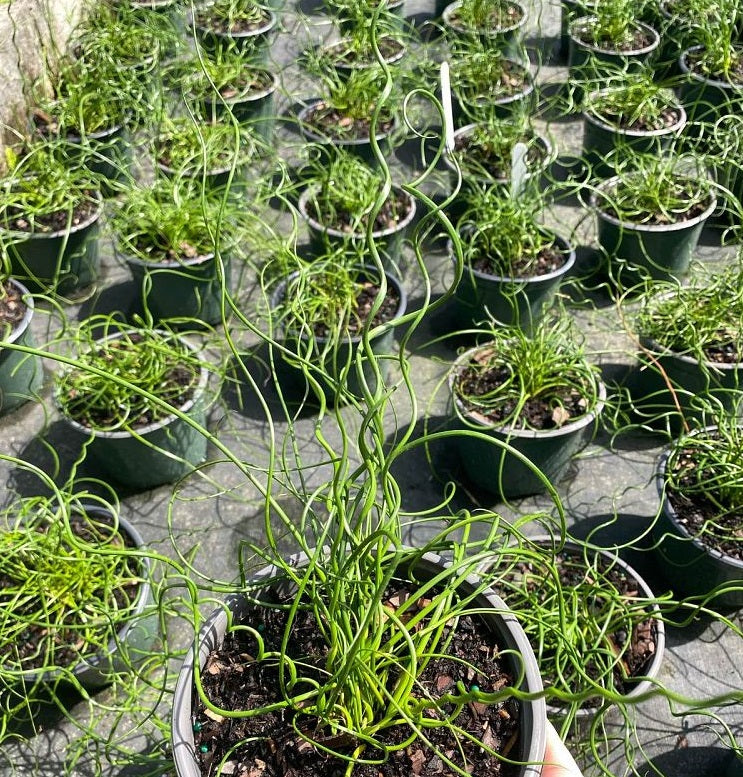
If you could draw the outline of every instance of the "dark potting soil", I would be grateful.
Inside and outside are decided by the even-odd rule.
[[[655,654],[657,641],[657,625],[654,618],[638,612],[629,635],[625,630],[604,634],[613,654],[621,657],[614,666],[613,679],[615,689],[624,694],[632,691],[633,677],[643,676]],[[553,561],[558,571],[561,589],[569,594],[583,586],[595,586],[597,582],[586,577],[587,570],[581,556],[566,551],[553,556]],[[616,565],[611,565],[599,556],[595,562],[602,576],[621,597],[631,600],[643,594],[635,579],[627,574],[624,569]],[[530,595],[539,597],[546,571],[536,566],[535,562],[519,563],[512,574],[517,586],[525,584]],[[550,670],[551,655],[545,654],[539,662],[545,687],[554,683],[556,679]],[[584,667],[589,677],[597,682],[601,680],[601,672],[595,661],[588,659]],[[514,595],[505,584],[501,590],[494,586],[505,601],[518,609],[513,603]],[[589,699],[584,706],[594,706]],[[605,679],[602,684],[606,687]]]
[[[209,6],[198,11],[195,15],[195,19],[196,25],[203,29],[214,31],[221,34],[228,35],[243,35],[262,28],[270,21],[271,17],[270,13],[266,8],[262,9],[261,18],[255,21],[238,20],[231,24],[226,20],[220,16],[216,16],[210,12]]]
[[[704,51],[690,51],[687,56],[687,64],[692,71],[704,77],[723,82],[727,82],[739,86],[743,85],[743,53],[738,54],[727,73],[718,73],[710,72],[705,66],[703,60]]]
[[[677,207],[673,211],[673,220],[669,219],[666,214],[658,212],[644,212],[632,215],[630,222],[614,208],[611,201],[604,198],[600,199],[601,210],[619,221],[635,224],[658,225],[664,225],[692,220],[703,214],[712,203],[711,197],[701,202],[693,202],[685,212],[679,212]],[[680,182],[672,196],[677,202],[686,199],[691,202],[687,189]]]
[[[631,35],[624,40],[618,42],[613,40],[603,39],[597,39],[593,36],[591,28],[586,25],[577,27],[576,34],[580,41],[585,44],[609,52],[619,52],[624,53],[637,52],[651,45],[655,39],[647,30],[639,26],[632,29]]]
[[[337,43],[330,45],[323,50],[324,54],[336,64],[349,67],[354,66],[364,67],[376,64],[378,60],[373,50],[359,50],[353,47],[349,40],[342,40]],[[377,42],[377,46],[384,61],[391,62],[400,56],[405,49],[404,44],[391,36],[383,36]]]
[[[484,273],[500,277],[519,278],[542,276],[557,271],[567,263],[568,255],[553,246],[548,246],[539,251],[536,257],[521,257],[513,262],[506,268],[500,266],[487,256],[478,257],[470,262],[473,268]]]
[[[7,339],[23,319],[26,313],[27,307],[23,301],[21,291],[13,284],[6,280],[2,284],[2,289],[0,292],[0,341]]]
[[[85,192],[85,198],[78,203],[71,214],[69,210],[65,209],[46,214],[36,214],[32,220],[25,214],[12,207],[8,208],[4,216],[5,228],[9,230],[25,232],[32,234],[39,233],[48,234],[65,231],[83,225],[92,219],[99,210],[100,206],[93,191]]]
[[[661,113],[655,116],[643,115],[632,117],[628,120],[624,114],[617,114],[607,111],[595,110],[594,114],[602,121],[612,126],[625,130],[648,132],[669,129],[677,125],[681,118],[681,111],[677,108],[670,106],[664,109]]]
[[[220,97],[227,101],[248,97],[254,94],[260,94],[271,88],[273,84],[273,79],[270,72],[257,69],[246,68],[241,72],[240,77],[229,83],[222,86],[219,90]],[[212,94],[210,89],[207,94],[207,98],[211,98]]]
[[[380,285],[369,280],[360,282],[356,299],[356,304],[351,317],[347,324],[347,332],[352,337],[360,334],[369,318],[371,310],[380,291]],[[374,316],[370,326],[375,327],[392,320],[395,316],[399,308],[400,300],[397,290],[390,283],[387,287],[387,293],[379,309]],[[315,327],[315,337],[326,338],[331,334],[328,327],[323,324]]]
[[[502,67],[497,80],[475,86],[462,86],[456,85],[455,89],[461,93],[462,98],[466,101],[484,104],[490,99],[504,99],[525,92],[530,83],[528,71],[522,66],[507,59],[502,61]]]
[[[478,30],[491,33],[495,33],[510,29],[519,23],[523,17],[524,13],[520,6],[514,3],[493,3],[491,8],[487,9],[487,14],[482,24],[478,26]],[[465,19],[463,22],[459,9],[451,14],[449,18],[452,25],[464,29],[471,29],[472,25]]]
[[[470,171],[474,174],[481,174],[483,170],[496,179],[510,179],[511,173],[511,148],[505,149],[495,144],[489,144],[485,141],[480,141],[470,134],[458,136],[455,141],[455,150],[462,171]],[[526,154],[526,164],[528,170],[536,167],[545,159],[546,150],[540,142],[533,143],[533,136],[524,135],[515,142],[529,143]]]
[[[337,139],[349,139],[358,140],[369,139],[371,135],[371,121],[369,117],[351,117],[324,101],[319,101],[312,108],[305,117],[305,121],[316,134]],[[380,118],[376,126],[377,135],[389,133],[394,125],[394,120],[391,116],[387,118]]]
[[[358,215],[350,213],[332,207],[323,212],[321,197],[308,201],[309,215],[316,221],[325,227],[352,234],[357,234],[366,230],[368,222],[368,213],[359,219]],[[373,231],[378,232],[394,229],[410,212],[412,206],[410,198],[402,192],[393,189],[375,217]]]
[[[511,367],[496,364],[489,369],[483,367],[493,358],[492,349],[482,348],[473,355],[470,363],[462,368],[455,379],[454,390],[468,411],[493,424],[509,423],[513,428],[530,428],[540,430],[557,429],[585,415],[588,409],[588,400],[575,386],[553,387],[549,397],[537,397],[527,400],[516,420],[509,420],[517,408],[517,398],[506,395],[500,403],[494,404],[493,397],[512,377]],[[488,404],[485,408],[476,399],[488,396]]]
[[[194,738],[203,776],[212,777],[229,749],[227,774],[245,777],[343,777],[347,762],[320,750],[294,731],[291,723],[329,749],[351,756],[358,741],[348,734],[334,734],[317,727],[317,720],[301,715],[301,709],[289,707],[250,718],[223,717],[208,710],[194,692]],[[418,680],[417,696],[426,695],[436,699],[448,692],[456,693],[457,683],[463,683],[468,690],[475,684],[484,693],[496,691],[514,682],[499,658],[500,649],[493,635],[479,619],[462,616],[444,656],[431,660]],[[282,700],[275,661],[256,661],[257,643],[245,630],[228,634],[221,649],[211,653],[201,674],[206,697],[219,708],[229,710],[253,709]],[[433,748],[416,739],[377,764],[358,764],[353,771],[354,777],[452,777],[455,773],[437,753],[442,753],[476,777],[507,777],[517,771],[463,737],[456,739],[446,726],[425,729]],[[513,700],[491,705],[475,702],[465,705],[453,723],[503,755],[516,752],[520,726],[518,703]],[[301,661],[301,674],[321,682],[328,650],[312,613],[299,611],[287,644],[286,654]],[[279,651],[286,623],[284,611],[256,607],[246,621],[259,629],[267,650]],[[390,748],[405,743],[413,733],[407,725],[399,724],[378,732],[378,740]],[[370,747],[360,757],[384,759],[384,753]],[[406,596],[406,590],[390,593],[387,606],[395,607],[395,596]],[[441,717],[433,708],[426,711],[429,717]],[[453,707],[445,705],[444,711],[451,715]]]
[[[698,465],[695,460],[691,449],[680,450],[675,460],[677,470],[684,472],[678,480],[679,490],[667,486],[666,492],[672,506],[676,513],[678,522],[690,536],[698,538],[704,545],[728,556],[743,562],[743,509],[735,509],[725,512],[713,501],[715,494],[713,489],[711,497],[699,492],[699,483],[712,483],[718,479],[711,465],[708,472],[698,472]],[[688,488],[688,493],[684,491],[684,486]]]
[[[739,343],[721,340],[720,342],[707,345],[704,349],[704,353],[708,361],[720,364],[738,364],[743,362],[743,355]]]
[[[76,602],[81,609],[71,609],[53,628],[38,615],[45,605],[36,598],[19,607],[12,592],[24,580],[13,580],[0,572],[0,608],[8,607],[8,597],[13,597],[13,617],[30,618],[22,635],[14,644],[0,648],[0,665],[12,665],[30,671],[47,668],[68,668],[94,653],[110,640],[131,613],[139,591],[138,562],[134,557],[121,556],[113,572],[116,578],[121,580],[121,585],[110,590],[112,600],[95,603]],[[93,545],[105,536],[108,549],[135,547],[131,539],[122,532],[110,540],[111,522],[97,515],[86,519],[77,514],[71,514],[69,520],[71,532],[83,541]],[[56,557],[79,557],[80,551],[72,547],[65,539],[55,551]],[[86,641],[81,637],[82,628],[91,629],[96,621],[95,642]],[[54,569],[39,567],[40,574],[53,574]],[[90,591],[91,601],[96,595],[97,591]],[[41,527],[38,531],[43,531],[49,527]],[[53,559],[45,559],[49,564]]]

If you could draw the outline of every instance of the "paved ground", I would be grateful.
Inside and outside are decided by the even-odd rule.
[[[670,627],[659,682],[678,697],[672,702],[658,696],[633,709],[635,723],[625,737],[620,726],[609,721],[598,751],[610,772],[702,777],[722,774],[730,759],[729,736],[742,737],[743,715],[739,704],[714,702],[741,690],[741,636],[717,620],[704,616],[686,627]],[[0,772],[10,775],[101,775],[167,773],[167,761],[156,758],[167,735],[169,701],[179,654],[188,645],[192,635],[183,585],[169,572],[167,638],[162,647],[166,667],[128,688],[105,691],[71,706],[68,713],[48,711],[26,741],[5,742],[0,756]],[[261,498],[239,469],[212,449],[209,465],[174,489],[165,487],[144,493],[122,493],[122,514],[137,525],[147,542],[190,572],[202,590],[201,610],[208,612],[210,591],[216,596],[235,580],[244,542],[265,543]],[[636,432],[611,439],[611,429],[600,432],[557,486],[573,534],[611,548],[619,546],[659,595],[669,588],[659,573],[645,533],[659,507],[652,477],[663,443],[662,437]],[[278,401],[258,357],[266,353],[255,346],[257,339],[233,324],[230,329],[275,418],[270,422],[250,386],[230,384],[215,399],[211,414],[211,430],[255,473],[268,466],[271,440],[280,446],[287,440],[290,425],[276,413]],[[419,434],[427,413],[431,429],[445,424],[446,398],[440,383],[461,342],[439,341],[447,326],[446,312],[425,318],[407,344],[417,403],[401,389],[395,395],[386,422],[390,437],[411,423]],[[62,482],[79,453],[54,411],[47,378],[41,403],[29,405],[2,420],[3,440],[0,450],[45,469]],[[633,364],[633,352],[614,304],[600,294],[577,291],[567,300],[586,338],[587,346],[608,377],[621,377]],[[135,292],[128,275],[105,245],[102,283],[88,302],[58,309],[42,302],[34,326],[40,344],[93,310],[129,309]],[[442,500],[443,484],[459,467],[449,446],[433,446],[428,461],[422,448],[410,452],[395,467],[405,510],[413,513],[432,508]],[[300,77],[294,58],[307,39],[318,40],[332,31],[319,13],[307,17],[307,26],[296,24],[294,12],[285,12],[286,29],[275,46],[276,59],[288,64],[284,80],[288,103],[314,94],[312,85]],[[338,442],[337,421],[331,414],[319,424],[315,413],[305,409],[296,414],[290,461],[301,460],[308,486],[322,481],[328,470],[315,436],[319,428],[335,446]],[[549,217],[557,223],[574,225],[582,269],[593,262],[593,219],[578,203],[568,200],[556,204]],[[560,83],[566,71],[551,61],[558,9],[548,6],[535,16],[546,38],[533,52],[534,61],[542,61],[540,81]],[[562,158],[580,150],[581,122],[574,119],[549,124]],[[426,244],[422,254],[436,294],[440,294],[451,272],[442,248]],[[21,466],[6,464],[2,469],[9,493],[32,494],[42,491],[38,479]],[[245,315],[255,316],[254,269],[250,260],[236,282],[235,295]],[[731,254],[731,249],[720,250],[718,233],[708,231],[696,259],[701,273]],[[405,284],[412,307],[423,305],[425,286],[420,269],[411,261],[405,271]],[[454,497],[454,507],[495,507],[491,496],[465,486]],[[505,516],[555,508],[546,498],[532,498],[502,508]],[[118,718],[127,694],[140,701],[140,711]],[[299,520],[296,502],[284,488],[279,503]],[[594,757],[577,741],[575,751],[584,754],[587,772],[598,773]],[[338,412],[350,429],[359,427],[352,407]],[[225,349],[220,332],[207,339],[212,348]],[[410,528],[406,538],[417,543],[426,529]],[[279,139],[284,149],[297,138],[283,129]],[[409,177],[411,169],[396,163],[394,176]],[[87,461],[79,467],[78,476],[95,473]],[[83,729],[87,724],[97,737],[85,739]],[[740,614],[731,614],[731,622],[741,628]],[[266,211],[266,218],[279,218],[275,212]]]

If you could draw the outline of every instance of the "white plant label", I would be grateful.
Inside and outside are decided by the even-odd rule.
[[[518,197],[523,190],[526,179],[527,171],[526,158],[528,149],[525,143],[519,142],[513,146],[511,153],[511,197],[514,199]]]

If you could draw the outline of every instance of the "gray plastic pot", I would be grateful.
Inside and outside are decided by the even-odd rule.
[[[317,191],[317,187],[310,187],[301,193],[298,203],[298,208],[308,227],[310,240],[310,255],[321,256],[327,253],[328,249],[342,244],[367,245],[367,236],[363,232],[348,232],[324,225],[308,214],[308,200]],[[373,239],[385,267],[398,271],[402,265],[403,253],[403,243],[416,212],[416,203],[414,198],[399,187],[393,185],[393,191],[404,196],[408,204],[408,210],[405,216],[393,227],[372,232]]]
[[[597,402],[584,416],[557,429],[544,430],[522,429],[505,426],[496,426],[485,417],[469,411],[454,391],[454,379],[476,351],[488,346],[484,344],[464,352],[455,362],[448,376],[450,404],[450,429],[477,433],[481,436],[465,435],[457,436],[456,443],[461,464],[468,479],[478,487],[505,500],[542,493],[548,488],[534,469],[539,470],[553,486],[560,480],[574,456],[587,444],[605,404],[606,390],[603,382],[597,381]],[[532,466],[521,460],[518,454],[526,458]]]
[[[710,203],[704,212],[690,219],[670,224],[636,224],[620,220],[602,210],[599,205],[599,196],[602,191],[610,190],[620,178],[614,177],[600,184],[597,192],[592,193],[591,202],[597,213],[597,236],[600,247],[608,259],[612,277],[622,286],[628,287],[640,282],[645,275],[656,280],[680,279],[685,276],[705,223],[717,206],[717,199],[712,194]]]
[[[743,84],[737,84],[708,77],[692,69],[689,59],[690,55],[702,51],[703,47],[698,45],[689,48],[682,53],[679,59],[679,68],[682,74],[682,80],[678,90],[679,100],[686,110],[690,122],[706,122],[713,123],[724,116],[736,112],[731,106],[731,102],[743,98]]]
[[[732,585],[729,590],[711,598],[708,606],[726,609],[743,608],[743,562],[727,555],[705,544],[702,536],[692,536],[680,521],[666,493],[666,469],[672,451],[667,448],[660,457],[656,473],[656,484],[661,504],[660,513],[652,529],[653,537],[656,543],[655,551],[661,570],[672,586],[674,591],[687,596],[706,597],[718,587]],[[715,429],[712,425],[703,429],[701,433]]]
[[[320,128],[313,124],[311,118],[313,113],[320,104],[324,102],[321,98],[316,98],[309,101],[297,116],[300,131],[308,142],[319,144],[326,147],[334,147],[356,155],[369,165],[378,166],[379,162],[374,154],[369,137],[351,138],[342,138],[324,134]],[[377,131],[374,137],[384,157],[388,157],[392,150],[392,137],[397,128],[397,121],[393,120],[392,127],[387,131]]]
[[[652,680],[658,676],[663,660],[665,648],[665,628],[659,605],[655,602],[656,596],[642,576],[631,566],[610,550],[599,550],[589,549],[589,553],[600,557],[606,561],[608,566],[617,567],[637,583],[639,597],[653,603],[648,608],[655,615],[656,635],[655,652],[639,675],[646,679],[633,683],[630,691],[623,695],[622,704],[632,704],[634,700],[652,690],[655,686]],[[600,706],[587,704],[576,711],[572,728],[573,733],[581,735],[589,734],[591,725],[599,712]],[[579,558],[583,558],[587,546],[575,541],[565,540],[564,551]],[[547,715],[558,724],[565,718],[566,711],[558,706],[547,704]],[[548,548],[554,548],[556,539],[548,535],[539,535],[534,537],[529,537],[529,541]],[[612,703],[608,712],[602,712],[603,721],[619,718],[619,706]]]
[[[89,656],[72,667],[64,670],[58,668],[45,671],[30,671],[19,674],[19,678],[27,687],[41,683],[55,686],[61,681],[69,681],[72,677],[82,688],[93,690],[110,684],[118,674],[132,671],[149,658],[159,637],[160,615],[155,605],[150,582],[152,571],[151,560],[145,555],[140,555],[139,560],[141,581],[139,585],[135,606],[131,616],[118,630],[108,643],[108,648],[105,652]],[[118,517],[118,530],[131,546],[139,551],[146,551],[144,541],[135,527],[128,520]],[[114,520],[109,511],[101,506],[91,504],[82,506],[86,514],[112,525]]]
[[[63,415],[64,419],[78,437],[84,440],[86,458],[90,458],[103,473],[113,480],[135,490],[143,490],[174,482],[191,473],[206,457],[207,439],[199,430],[192,427],[188,422],[173,414],[157,422],[138,428],[133,432],[125,430],[111,431],[96,430],[83,425],[71,417]],[[193,398],[178,409],[203,428],[206,424],[208,370],[202,365]],[[181,341],[195,352],[195,348],[182,337]],[[104,339],[120,338],[121,332]]]
[[[98,240],[99,220],[103,210],[102,195],[97,194],[97,208],[91,216],[81,223],[70,228],[48,233],[38,232],[29,233],[6,232],[7,250],[12,276],[20,280],[33,292],[51,293],[61,296],[73,296],[94,284],[98,278],[100,263]]]
[[[491,316],[504,325],[517,326],[527,332],[531,331],[543,317],[551,305],[561,282],[574,266],[576,259],[575,251],[568,241],[558,235],[554,235],[554,245],[567,257],[563,266],[552,272],[542,275],[512,278],[494,275],[475,269],[465,263],[463,274],[452,301],[453,326],[459,328],[470,328],[479,324]],[[453,261],[455,261],[451,240],[447,248]]]
[[[682,132],[686,124],[686,113],[682,105],[672,105],[679,113],[679,119],[671,126],[656,130],[640,130],[621,128],[608,123],[595,113],[583,110],[583,156],[591,166],[592,175],[604,177],[614,173],[613,159],[617,153],[631,155],[635,153],[659,155],[670,147]],[[589,104],[600,98],[602,93],[598,92],[589,96]]]
[[[34,311],[34,302],[27,289],[19,282],[12,278],[7,281],[19,290],[26,308],[23,319],[12,331],[6,339],[0,343],[0,414],[11,412],[29,400],[37,399],[43,380],[43,365],[39,356],[12,349],[12,345],[34,348],[35,342],[30,326]]]
[[[156,322],[175,319],[185,319],[184,324],[188,326],[201,323],[210,325],[222,323],[223,317],[223,292],[219,269],[214,254],[183,259],[179,262],[160,262],[148,261],[131,254],[122,254],[140,291],[143,306]],[[222,256],[222,263],[225,287],[228,291],[231,274],[231,257],[228,253]],[[231,308],[225,304],[224,315],[229,316]]]
[[[525,27],[528,17],[526,9],[521,3],[510,0],[510,5],[519,10],[521,14],[520,19],[515,23],[501,29],[474,29],[459,24],[456,19],[456,14],[462,5],[462,0],[456,0],[445,7],[441,16],[445,31],[451,37],[461,37],[475,39],[485,46],[501,52],[512,59],[529,61],[523,49],[523,40]]]
[[[346,335],[338,340],[337,344],[326,353],[328,338],[317,337],[311,358],[317,370],[312,372],[326,400],[331,403],[339,403],[349,396],[358,398],[363,395],[363,387],[356,369],[356,361],[360,359],[364,380],[373,391],[375,384],[374,372],[368,356],[363,353],[362,338],[358,335],[350,337]],[[370,341],[372,356],[378,367],[382,380],[386,379],[390,366],[390,358],[395,348],[395,320],[405,314],[407,303],[407,296],[401,282],[389,272],[385,272],[388,286],[396,290],[399,300],[398,308],[392,320],[383,325]],[[275,363],[275,380],[282,389],[294,395],[312,397],[312,390],[302,369],[290,356],[282,353]],[[284,345],[293,353],[306,353],[308,344],[305,337],[285,328],[282,322],[277,322],[283,330]],[[277,311],[285,297],[287,286],[298,273],[292,273],[277,286],[271,296],[271,311]],[[379,277],[375,267],[363,267],[370,277]]]
[[[194,667],[196,661],[202,670],[211,652],[221,646],[230,623],[240,624],[247,607],[247,597],[237,593],[228,597],[223,606],[214,611],[201,629],[186,657],[178,676],[173,701],[171,743],[177,777],[202,777],[202,771],[195,750],[193,731]],[[498,637],[498,641],[515,675],[522,675],[521,690],[538,696],[543,689],[534,653],[518,621],[508,612],[505,604],[491,589],[487,588],[474,598],[470,606],[485,610],[481,616]],[[543,697],[520,702],[521,731],[516,749],[510,757],[524,765],[512,768],[514,777],[539,777],[544,759],[546,740],[546,707]],[[446,563],[441,557],[427,552],[414,564],[416,580],[430,579],[439,573]],[[274,567],[267,567],[257,574],[253,582],[279,577],[281,571]],[[478,577],[470,576],[460,585],[464,592],[478,588]],[[283,577],[275,586],[277,592],[291,594],[294,589]],[[306,556],[293,556],[288,560],[292,566],[301,567],[307,564]]]
[[[650,422],[668,419],[672,429],[680,431],[683,420],[687,422],[704,422],[704,414],[695,400],[713,398],[719,405],[722,411],[730,415],[735,414],[740,400],[739,392],[743,387],[743,363],[726,364],[708,361],[700,362],[696,357],[671,351],[649,338],[641,336],[640,342],[651,354],[640,352],[638,356],[638,368],[632,378],[630,393],[639,414]],[[676,393],[677,406],[663,374],[667,377]]]

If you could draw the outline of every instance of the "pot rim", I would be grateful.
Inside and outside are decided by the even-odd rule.
[[[26,240],[36,240],[53,239],[67,236],[76,233],[94,225],[102,215],[104,207],[104,200],[100,190],[93,191],[93,200],[97,203],[97,207],[93,213],[85,220],[79,224],[73,225],[68,229],[62,229],[51,232],[28,232],[14,229],[0,228],[0,232],[16,236],[23,236],[23,239],[16,242],[26,242]]]
[[[60,413],[69,424],[77,431],[87,436],[92,435],[97,438],[114,439],[127,439],[134,436],[141,437],[160,429],[164,428],[180,418],[177,414],[171,414],[158,421],[153,422],[145,426],[134,427],[133,431],[125,430],[108,431],[86,426],[65,413],[62,408],[55,391],[55,403]],[[199,377],[193,392],[193,396],[178,409],[182,413],[188,413],[197,403],[204,394],[206,389],[210,371],[202,363],[199,367]],[[137,334],[140,330],[132,328],[117,332],[95,341],[97,343],[119,338],[127,334]],[[192,353],[197,354],[197,348],[181,335],[173,335],[179,341],[185,345]],[[154,333],[172,335],[167,330],[154,329]]]
[[[697,550],[714,559],[740,570],[741,578],[743,580],[743,561],[728,555],[717,549],[705,544],[698,537],[693,535],[679,522],[677,512],[673,507],[666,492],[666,469],[671,456],[678,442],[678,437],[662,451],[659,457],[655,475],[656,486],[662,509],[680,536],[689,539]],[[693,431],[692,434],[698,434],[716,429],[717,425],[713,424]]]
[[[547,274],[530,276],[501,276],[481,271],[472,267],[465,261],[464,270],[479,279],[496,283],[505,283],[525,285],[538,283],[552,280],[568,273],[576,263],[576,254],[574,246],[567,239],[547,227],[544,231],[554,235],[555,243],[560,244],[567,256],[565,263],[557,269]],[[447,242],[447,250],[452,260],[456,261],[453,250],[453,243],[450,238]]]
[[[522,89],[516,93],[497,98],[476,95],[472,98],[468,98],[463,94],[459,85],[452,83],[452,90],[453,94],[460,103],[467,103],[477,106],[485,106],[490,105],[503,106],[529,97],[535,90],[535,81],[531,71],[530,66],[509,57],[501,57],[501,59],[517,67],[524,75],[524,85]]]
[[[192,724],[192,705],[194,665],[198,656],[199,666],[203,667],[210,652],[222,639],[233,616],[238,617],[245,604],[245,593],[237,592],[227,596],[223,605],[212,611],[195,636],[179,671],[174,691],[171,736],[174,763],[178,777],[202,777],[196,761]],[[518,620],[499,596],[489,586],[480,594],[503,624],[502,638],[522,656],[524,671],[523,682],[529,692],[536,694],[543,691],[541,677],[533,650]],[[538,777],[545,756],[546,738],[546,706],[544,695],[519,703],[523,714],[524,727],[531,727],[531,737],[522,744],[525,755],[520,777]],[[270,565],[262,569],[251,579],[252,583],[264,582],[277,576],[277,567]],[[419,556],[418,562],[438,566],[449,563],[436,554],[428,552]],[[290,556],[287,561],[296,568],[306,563],[306,554],[298,553]],[[464,582],[470,586],[480,587],[480,577],[471,573]]]
[[[391,33],[386,33],[381,39],[389,38],[397,42],[401,47],[399,52],[389,57],[384,57],[384,62],[389,65],[397,63],[404,58],[408,51],[408,49],[404,42],[400,41]],[[338,62],[334,62],[333,65],[337,70],[344,72],[356,70],[366,70],[378,66],[376,58],[373,62],[367,62],[350,64]],[[318,46],[318,50],[320,54],[329,53],[334,47],[338,47],[352,39],[344,37],[337,42]],[[405,1],[401,0],[400,5]]]
[[[215,258],[215,253],[211,252],[193,257],[182,259],[167,261],[149,261],[127,251],[121,251],[119,247],[115,245],[115,253],[117,257],[128,264],[147,269],[158,270],[171,270],[178,271],[178,269],[205,265]],[[226,257],[223,257],[223,261],[226,261]]]
[[[539,133],[534,131],[534,141],[544,149],[545,153],[542,164],[532,169],[528,169],[524,180],[528,180],[543,173],[555,159],[556,155],[556,148],[548,137]],[[475,129],[480,126],[486,126],[484,122],[474,122],[457,129],[454,133],[454,139],[456,144],[457,138],[471,135]],[[478,181],[491,181],[495,183],[501,183],[508,184],[511,180],[508,178],[487,177],[474,174],[473,178]],[[442,155],[441,159],[448,168],[453,172],[456,170],[451,159],[451,153],[447,150]]]
[[[230,106],[259,101],[275,93],[279,84],[279,80],[277,74],[270,69],[258,66],[251,65],[249,69],[255,71],[259,71],[270,76],[270,85],[260,90],[252,90],[244,91],[234,97],[228,98],[221,97],[215,100],[216,94],[212,89],[208,95],[202,96],[189,92],[190,99],[199,100],[211,104],[212,101],[220,104],[224,103]]]
[[[385,269],[384,274],[387,279],[388,285],[394,286],[399,298],[398,307],[393,317],[374,328],[380,330],[374,337],[381,336],[389,330],[399,318],[403,316],[407,307],[407,294],[401,281],[389,271]],[[271,294],[270,301],[272,311],[279,305],[284,296],[287,285],[290,281],[298,276],[300,271],[294,271],[282,279]],[[355,335],[350,337],[346,336],[339,343],[348,343],[355,345],[361,342],[363,335]],[[371,264],[357,265],[364,270],[371,271],[378,275],[378,268]],[[323,344],[332,338],[315,336],[315,342]],[[306,339],[305,334],[299,334],[300,339]],[[283,330],[283,322],[278,322]]]
[[[310,196],[320,187],[317,185],[309,185],[301,194],[298,201],[298,209],[311,228],[333,237],[348,239],[362,239],[366,237],[366,232],[347,232],[323,225],[307,212],[307,203]],[[390,190],[404,194],[407,199],[409,208],[407,214],[395,226],[380,230],[372,231],[372,237],[376,239],[387,237],[401,232],[407,228],[415,217],[416,209],[416,202],[414,197],[398,185],[393,184]]]
[[[206,9],[215,3],[213,1],[201,4],[192,11],[189,10],[187,14],[187,25],[189,29],[227,39],[244,40],[271,32],[276,26],[278,22],[278,16],[272,9],[262,6],[269,14],[269,18],[264,25],[253,30],[242,32],[223,32],[210,27],[204,27],[196,23],[196,18],[195,14],[200,10]]]
[[[743,91],[743,83],[734,83],[729,81],[708,77],[692,69],[688,62],[688,55],[692,52],[701,50],[706,47],[699,44],[686,48],[680,55],[678,61],[679,67],[683,74],[688,76],[699,82],[706,83],[721,89],[733,92],[739,92]]]
[[[151,601],[151,587],[152,561],[146,554],[136,556],[140,569],[140,578],[135,605],[132,612],[108,643],[106,654],[99,652],[86,657],[81,657],[75,664],[68,667],[51,669],[47,671],[37,670],[23,671],[20,675],[23,682],[35,682],[50,683],[69,672],[75,677],[83,675],[91,669],[95,669],[118,653],[118,646],[125,642],[129,632],[137,623],[138,619],[145,611]],[[111,511],[99,504],[82,503],[79,510],[74,508],[73,513],[82,513],[100,518],[108,518],[117,525],[118,533],[127,535],[136,550],[145,550],[145,541],[134,525],[119,514],[115,520]]]
[[[458,34],[472,35],[473,34],[483,35],[491,38],[495,38],[516,31],[525,26],[527,19],[527,13],[525,8],[522,3],[515,0],[506,0],[510,5],[517,8],[522,12],[519,21],[509,26],[497,29],[472,28],[464,27],[453,22],[450,17],[461,7],[463,0],[455,0],[446,6],[442,14],[442,21]]]
[[[668,135],[679,134],[687,123],[687,114],[685,109],[679,102],[674,102],[667,107],[679,112],[679,119],[671,126],[655,130],[644,130],[616,127],[588,109],[582,111],[583,119],[594,125],[618,135],[635,138],[636,137],[649,138],[660,137]],[[610,89],[592,91],[588,96],[589,100],[611,92]]]
[[[297,114],[297,119],[301,133],[312,142],[324,145],[347,147],[366,145],[370,144],[371,136],[359,138],[335,138],[320,134],[308,123],[307,119],[320,104],[328,102],[323,97],[312,97]],[[377,130],[374,137],[378,141],[383,140],[391,136],[398,127],[397,117],[393,115],[390,128],[386,131]]]
[[[639,224],[629,221],[623,221],[602,210],[598,203],[598,193],[611,186],[620,180],[621,176],[616,175],[599,183],[595,190],[591,192],[590,203],[599,217],[607,222],[620,227],[629,231],[658,233],[678,231],[696,226],[698,224],[707,220],[717,207],[717,198],[713,191],[710,192],[711,202],[702,213],[693,218],[668,224]],[[692,180],[694,176],[682,176]]]
[[[22,301],[26,308],[23,318],[14,327],[7,338],[0,342],[0,349],[6,346],[14,343],[21,338],[28,328],[34,313],[35,304],[32,295],[23,283],[10,276],[6,280],[18,289],[21,293]]]
[[[670,357],[689,365],[702,365],[710,370],[729,371],[739,370],[743,369],[743,361],[731,363],[720,363],[707,360],[701,361],[697,358],[688,354],[676,352],[658,342],[654,338],[640,334],[640,341],[641,345],[649,349],[657,356]]]
[[[457,357],[449,371],[447,378],[450,398],[453,402],[454,410],[459,418],[477,431],[490,431],[502,434],[510,439],[516,438],[529,439],[545,439],[556,438],[575,433],[586,427],[598,419],[604,408],[607,394],[605,383],[596,375],[596,402],[592,408],[578,418],[558,428],[545,430],[532,429],[501,425],[488,421],[480,414],[468,410],[454,389],[454,380],[464,362],[473,354],[490,346],[486,342],[469,349]]]
[[[648,54],[656,49],[660,43],[660,34],[651,26],[643,22],[637,21],[633,23],[635,27],[650,33],[653,39],[651,43],[641,48],[623,51],[619,50],[602,48],[592,44],[586,43],[577,37],[576,31],[581,26],[585,26],[597,17],[589,15],[579,17],[572,22],[569,29],[569,36],[571,40],[582,48],[595,53],[614,55],[626,57],[636,57]]]

